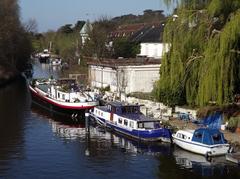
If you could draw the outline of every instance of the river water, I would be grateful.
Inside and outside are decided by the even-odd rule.
[[[35,107],[31,107],[31,98],[24,79],[13,83],[7,87],[0,89],[0,178],[126,178],[150,178],[175,179],[219,178],[229,179],[236,178],[240,178],[240,167],[225,161],[224,157],[215,158],[211,161],[207,161],[203,156],[196,155],[167,144],[144,145],[140,143],[131,141],[118,135],[107,132],[95,126],[90,126],[90,133],[86,133],[84,126],[76,125],[70,126],[56,121],[56,119],[44,111]],[[60,72],[56,69],[51,69],[45,64],[36,64],[34,67],[34,73],[35,77],[43,77],[58,76]]]

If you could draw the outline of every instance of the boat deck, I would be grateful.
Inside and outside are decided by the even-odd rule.
[[[35,86],[46,93],[48,92],[48,88],[51,86],[47,84],[39,84],[41,85],[37,85]]]

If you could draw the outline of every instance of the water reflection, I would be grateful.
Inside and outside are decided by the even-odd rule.
[[[24,149],[23,145],[24,141],[24,119],[29,115],[30,103],[30,98],[26,84],[25,78],[20,78],[20,79],[7,86],[0,89],[0,173],[6,171],[11,160],[17,158],[22,158]]]
[[[33,69],[34,71],[33,78],[50,78],[52,76],[53,78],[57,78],[60,77],[61,72],[61,68],[57,66],[53,66],[48,64],[49,63],[41,63],[37,60],[34,61]]]
[[[106,130],[98,126],[90,126],[89,131],[90,132],[86,132],[86,130],[85,126],[81,125],[75,126],[77,125],[72,125],[72,126],[53,121],[51,121],[52,129],[55,134],[61,138],[74,140],[75,139],[80,139],[80,141],[86,142],[88,145],[89,155],[91,155],[91,152],[95,153],[98,148],[92,147],[90,146],[101,146],[102,151],[104,146],[105,150],[108,150],[112,148],[117,148],[121,150],[123,152],[135,154],[139,153],[152,155],[161,154],[170,154],[171,152],[171,145],[166,143],[140,143],[140,142],[128,139],[120,135],[106,131]]]
[[[220,173],[222,176],[225,172],[226,175],[228,171],[227,166],[227,165],[231,164],[229,163],[225,160],[225,156],[215,157],[208,160],[204,157],[204,156],[192,153],[181,149],[177,147],[176,147],[173,153],[176,161],[176,164],[184,168],[186,168],[192,170],[197,173],[198,173],[202,176],[212,176],[216,173]]]

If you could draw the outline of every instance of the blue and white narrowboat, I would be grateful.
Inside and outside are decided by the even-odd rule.
[[[90,112],[90,116],[96,120],[99,124],[111,129],[117,132],[127,136],[131,138],[143,141],[156,141],[171,142],[171,133],[170,129],[161,126],[160,120],[152,119],[143,115],[140,111],[140,105],[137,104],[131,105],[118,102],[112,102],[105,106],[97,106]]]
[[[174,143],[178,146],[186,150],[199,154],[204,155],[207,157],[215,156],[224,155],[229,152],[230,146],[225,139],[223,133],[221,133],[218,129],[202,128],[198,128],[200,129],[192,130],[180,130],[176,132],[177,133],[172,135],[173,139],[173,143]]]

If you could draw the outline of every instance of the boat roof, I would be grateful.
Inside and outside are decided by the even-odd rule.
[[[125,113],[121,114],[116,114],[124,118],[130,119],[135,121],[142,122],[158,121],[159,121],[161,120],[151,118],[146,116],[141,113]],[[96,106],[98,107],[94,107],[96,108],[106,112],[110,112],[107,107],[108,106]]]
[[[126,106],[141,106],[138,104],[133,104],[125,103],[117,101],[112,101],[114,102],[109,102],[108,105],[119,107]]]
[[[224,137],[223,133],[221,133],[218,129],[206,128],[199,128],[194,131],[194,135],[193,136],[192,141],[197,142],[203,143],[209,145],[219,144],[223,144],[227,143],[227,142]]]
[[[209,134],[210,135],[218,134],[222,134],[218,129],[208,128],[199,128],[194,131],[195,133],[198,132],[204,132]]]
[[[183,129],[185,130],[181,130],[177,131],[177,133],[188,134],[193,134],[194,132],[194,130],[188,129]]]

